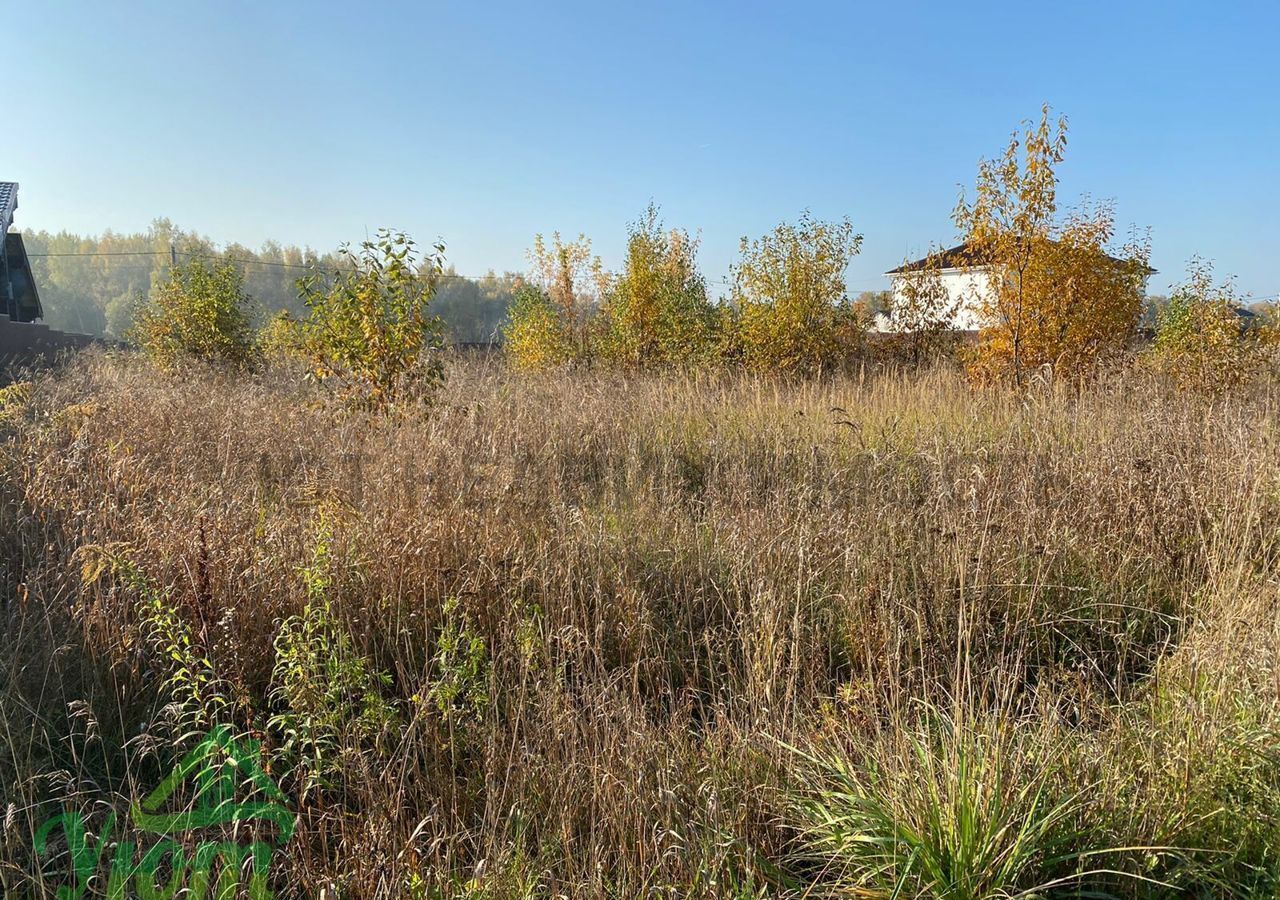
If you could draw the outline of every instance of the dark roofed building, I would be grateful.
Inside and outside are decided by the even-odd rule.
[[[908,262],[886,273],[890,276],[922,270],[931,265],[947,270],[963,269],[984,265],[988,262],[980,253],[968,243],[964,243],[914,261]]]
[[[932,267],[940,269],[939,281],[955,311],[952,320],[952,328],[963,331],[976,331],[984,325],[981,311],[993,290],[990,258],[980,249],[966,242],[904,264],[885,273],[893,283],[893,305],[903,302],[904,276]],[[900,329],[891,314],[877,318],[875,327],[879,330],[892,332]],[[1125,261],[1108,256],[1114,263],[1121,264]],[[1155,270],[1147,267],[1145,274],[1149,277]]]
[[[908,262],[886,273],[889,276],[922,270],[931,265],[936,266],[944,271],[966,269],[987,266],[990,262],[981,249],[966,242],[914,261]],[[1109,260],[1121,265],[1127,261],[1108,255]],[[1156,274],[1156,270],[1147,267],[1146,272],[1148,276]]]
[[[14,182],[0,182],[0,231],[4,240],[3,252],[0,256],[0,304],[10,321],[29,323],[41,318],[43,314],[35,281],[21,235],[9,232],[17,205],[18,184]]]

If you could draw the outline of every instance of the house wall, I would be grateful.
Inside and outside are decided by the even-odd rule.
[[[990,289],[989,275],[982,270],[943,269],[940,278],[951,302],[957,304],[957,310],[952,322],[952,327],[958,330],[977,330],[982,324],[979,310]],[[892,275],[893,300],[895,304],[901,301],[901,277]],[[897,331],[891,315],[887,320],[879,324],[880,330]]]

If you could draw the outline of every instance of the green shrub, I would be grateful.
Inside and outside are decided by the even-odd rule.
[[[171,369],[185,359],[227,363],[241,367],[250,365],[256,354],[249,314],[250,298],[244,291],[242,274],[234,264],[227,262],[210,263],[197,259],[171,269],[168,280],[159,286],[138,313],[135,325],[129,335],[160,368]]]
[[[530,284],[524,284],[516,292],[509,313],[509,320],[503,331],[504,350],[517,368],[528,370],[544,370],[565,364],[575,356],[571,327],[565,319],[561,309],[544,291]]]
[[[428,399],[445,378],[439,352],[443,343],[441,322],[427,310],[443,265],[443,245],[436,244],[420,261],[416,245],[406,234],[381,229],[376,240],[363,242],[358,250],[342,249],[345,266],[325,278],[306,278],[300,282],[301,294],[310,314],[301,324],[300,346],[318,379],[336,386],[340,394],[359,405],[377,409],[400,401]]]
[[[307,599],[302,613],[284,620],[275,642],[274,698],[283,708],[268,724],[282,736],[282,757],[298,766],[303,795],[333,786],[340,777],[350,756],[372,750],[395,721],[395,710],[380,693],[390,682],[390,676],[377,670],[356,650],[350,635],[331,607],[331,531],[322,517],[317,528],[310,563],[301,570]]]
[[[716,309],[707,297],[706,282],[696,269],[697,240],[680,230],[663,231],[655,206],[650,205],[643,218],[630,227],[625,268],[612,287],[603,310],[605,319],[601,341],[602,354],[608,359],[629,366],[648,366],[684,363],[705,362],[714,348],[718,318]]]
[[[117,544],[108,546],[86,545],[78,550],[81,584],[87,587],[102,579],[107,579],[123,588],[132,599],[133,611],[142,637],[149,649],[149,667],[161,676],[161,686],[170,700],[165,710],[170,728],[177,740],[225,720],[231,707],[228,686],[218,675],[205,647],[197,639],[190,624],[164,590],[132,559],[126,546]]]

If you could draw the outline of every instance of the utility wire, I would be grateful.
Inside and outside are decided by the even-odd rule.
[[[309,271],[323,267],[320,261],[302,264],[227,256],[220,254],[199,253],[179,251],[177,255],[182,257],[221,260],[247,265],[253,265]],[[76,258],[170,256],[170,250],[150,251],[97,251],[85,253],[28,253],[28,258]],[[439,279],[460,279],[478,282],[491,277],[503,277],[495,272],[479,276],[447,272],[436,274]],[[1237,299],[1243,301],[1280,301],[1280,294],[1248,294]],[[706,278],[706,283],[729,287],[733,286],[732,280],[721,278]],[[851,290],[868,291],[883,290],[881,285],[846,286]]]
[[[267,260],[233,257],[220,254],[200,253],[180,251],[176,255],[180,257],[219,260],[248,265],[255,265],[310,271],[325,267],[320,260],[311,263],[299,264]],[[27,258],[84,258],[115,257],[169,257],[172,253],[166,249],[155,251],[112,251],[81,253],[29,253]],[[444,272],[436,274],[437,278],[457,278],[475,281],[479,281],[492,277],[501,277],[494,273],[478,276],[455,273]]]

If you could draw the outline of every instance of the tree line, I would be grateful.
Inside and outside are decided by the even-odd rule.
[[[860,357],[883,295],[849,298],[844,274],[864,239],[849,220],[820,221],[806,213],[756,239],[743,238],[726,299],[712,298],[696,260],[699,240],[681,228],[666,228],[652,203],[628,229],[622,268],[610,274],[585,237],[535,236],[526,273],[464,280],[446,266],[442,243],[423,250],[406,235],[384,230],[376,240],[321,257],[307,250],[269,245],[258,254],[233,244],[220,251],[160,219],[146,235],[102,238],[89,270],[98,275],[103,330],[133,338],[166,368],[187,356],[218,358],[246,367],[273,355],[305,360],[312,374],[362,402],[380,406],[424,395],[443,378],[438,351],[447,339],[484,340],[500,335],[512,365],[527,371],[589,364],[634,369],[733,367],[751,371],[803,376],[822,374]],[[1021,380],[1039,371],[1070,378],[1086,377],[1103,366],[1129,362],[1145,316],[1151,242],[1139,232],[1117,247],[1113,206],[1087,202],[1063,212],[1058,206],[1056,169],[1066,153],[1067,127],[1044,107],[1038,121],[1025,121],[999,157],[981,161],[973,194],[963,195],[953,213],[963,260],[933,249],[923,261],[902,267],[886,313],[895,336],[876,341],[876,352],[913,365],[947,356],[963,364],[976,381]],[[1269,323],[1248,328],[1232,282],[1215,282],[1209,265],[1193,260],[1189,274],[1156,316],[1154,350],[1141,358],[1168,368],[1183,382],[1222,384],[1241,380],[1263,362],[1279,331]],[[82,258],[51,253],[42,259],[50,280],[50,318],[71,315],[62,261]],[[943,271],[957,266],[981,274],[985,287],[960,300],[942,284]],[[975,343],[961,346],[952,324],[960,303],[972,304],[982,323]],[[114,260],[143,259],[149,291],[137,272],[110,283]]]
[[[260,327],[282,312],[301,317],[307,309],[297,281],[311,273],[332,271],[345,263],[341,251],[317,252],[309,248],[269,241],[256,250],[238,243],[220,245],[198,233],[180,228],[166,218],[157,218],[145,232],[121,233],[108,230],[100,235],[82,235],[69,232],[28,231],[23,236],[44,309],[44,322],[59,330],[124,339],[150,297],[169,281],[174,262],[181,264],[195,260],[230,261],[239,269],[251,323]],[[520,277],[515,273],[489,273],[474,279],[447,269],[440,273],[432,303],[433,313],[441,318],[444,333],[453,341],[468,343],[493,341],[503,323]]]

